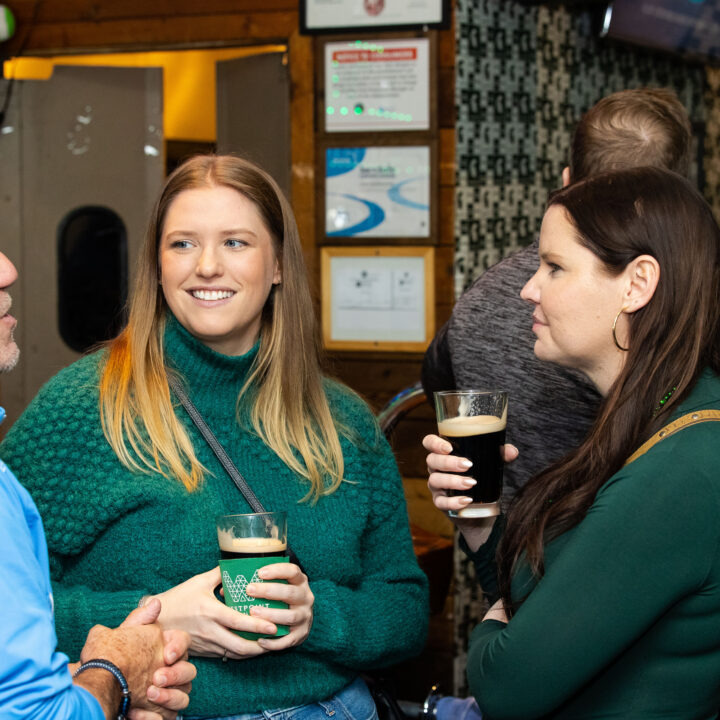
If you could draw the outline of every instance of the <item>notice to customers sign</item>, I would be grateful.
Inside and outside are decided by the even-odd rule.
[[[428,39],[420,39],[374,42],[326,43],[325,48],[325,115],[327,132],[390,130],[423,130],[429,128],[429,80]]]
[[[332,59],[334,63],[380,62],[417,61],[417,48],[413,47],[411,48],[387,48],[382,51],[362,50],[344,50],[333,53]]]

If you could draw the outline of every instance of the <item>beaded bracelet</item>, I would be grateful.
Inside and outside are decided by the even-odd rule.
[[[118,667],[109,661],[102,659],[93,659],[81,664],[73,675],[73,679],[86,670],[96,668],[105,670],[111,673],[121,686],[122,697],[118,711],[117,720],[126,720],[126,716],[130,708],[131,695],[128,683],[123,674]]]

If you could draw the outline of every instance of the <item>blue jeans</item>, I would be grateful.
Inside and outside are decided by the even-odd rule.
[[[331,718],[335,720],[378,720],[377,710],[371,695],[362,678],[358,678],[329,699],[305,705],[281,709],[264,710],[259,713],[241,714],[216,718],[184,717],[184,720],[327,720]]]
[[[435,714],[436,720],[481,720],[482,714],[476,702],[472,697],[463,699],[455,697],[447,696],[439,699],[436,705],[436,709]]]

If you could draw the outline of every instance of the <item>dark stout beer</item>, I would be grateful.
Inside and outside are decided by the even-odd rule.
[[[469,475],[477,481],[475,486],[466,490],[458,491],[447,491],[450,496],[468,496],[472,498],[473,503],[458,511],[458,516],[471,517],[493,516],[499,513],[498,501],[502,490],[503,459],[501,449],[505,442],[506,426],[506,419],[488,415],[476,415],[442,420],[438,425],[439,435],[451,443],[454,455],[466,458],[474,464],[467,472],[455,474]]]
[[[224,560],[250,558],[283,557],[287,554],[287,543],[277,538],[244,538],[228,537],[228,533],[223,533],[219,539],[221,558]]]

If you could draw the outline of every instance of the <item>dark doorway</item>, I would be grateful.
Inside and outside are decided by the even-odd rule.
[[[64,342],[72,349],[81,353],[115,336],[124,325],[128,283],[127,262],[128,253],[126,228],[120,217],[113,210],[98,206],[85,206],[71,211],[60,224],[58,231],[58,297],[59,331]]]

